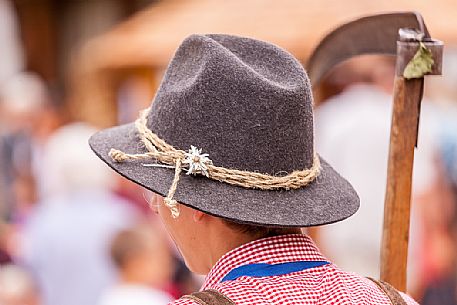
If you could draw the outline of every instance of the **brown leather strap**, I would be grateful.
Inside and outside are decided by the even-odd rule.
[[[185,298],[193,300],[199,304],[202,305],[235,305],[235,303],[226,296],[216,290],[210,289],[199,292],[195,292],[190,295],[186,295],[182,298]]]
[[[383,281],[379,281],[369,277],[366,277],[370,280],[376,284],[388,297],[393,305],[407,305],[406,301],[404,300],[400,294],[393,286],[388,283]]]
[[[200,292],[196,292],[189,295],[182,296],[184,298],[191,299],[201,305],[235,305],[235,303],[226,296],[216,290],[209,289]],[[383,281],[379,281],[369,277],[366,277],[370,280],[376,284],[386,295],[389,299],[392,305],[407,305],[406,301],[402,297],[398,291],[392,286],[388,283]]]

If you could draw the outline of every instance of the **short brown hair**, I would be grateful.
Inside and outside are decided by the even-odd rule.
[[[234,230],[238,232],[247,234],[254,237],[261,238],[267,237],[287,234],[291,233],[294,229],[293,228],[279,227],[270,227],[259,225],[248,224],[238,223],[231,220],[223,219],[223,222],[229,227]]]

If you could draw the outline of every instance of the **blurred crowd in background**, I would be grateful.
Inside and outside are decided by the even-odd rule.
[[[221,1],[76,0],[66,1],[0,0],[0,305],[126,305],[163,304],[198,289],[202,279],[187,270],[177,250],[148,205],[150,194],[142,188],[111,172],[90,150],[86,140],[99,128],[133,121],[139,111],[150,103],[173,49],[188,31],[220,32],[233,27],[237,33],[272,41],[286,48],[305,63],[311,45],[296,38],[313,24],[307,26],[295,5],[311,5],[312,1],[289,1],[291,8],[278,10],[268,6],[280,2],[266,1],[255,11],[281,13],[290,22],[298,18],[305,28],[264,30],[270,33],[281,30],[277,37],[257,36],[258,26],[251,30],[245,18],[229,18],[234,13],[222,8],[225,25],[204,28],[220,17],[210,11],[228,4]],[[326,255],[343,268],[366,276],[379,277],[379,262],[395,61],[390,57],[366,56],[346,62],[334,69],[315,91],[316,145],[319,153],[355,186],[361,198],[361,209],[355,216],[341,223],[308,230]],[[457,304],[457,26],[454,31],[446,34],[443,77],[427,78],[421,113],[418,144],[414,169],[408,284],[409,292],[422,304]],[[353,1],[363,9],[346,14],[356,16],[377,8],[363,8],[362,1]],[[336,19],[322,33],[336,25]],[[203,11],[202,17],[188,22]],[[160,27],[168,22],[177,25]]]

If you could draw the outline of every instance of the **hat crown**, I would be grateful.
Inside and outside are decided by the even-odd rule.
[[[161,138],[178,149],[187,150],[193,145],[207,153],[216,166],[275,175],[311,167],[313,160],[313,123],[311,86],[305,71],[297,60],[287,52],[271,44],[253,39],[227,35],[192,35],[183,41],[169,65],[154,99],[148,119],[148,127]]]

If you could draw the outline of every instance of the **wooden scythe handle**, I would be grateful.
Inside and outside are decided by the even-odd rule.
[[[400,76],[395,77],[393,109],[390,138],[389,158],[387,176],[387,182],[384,212],[384,221],[381,254],[381,280],[388,282],[400,291],[406,291],[406,272],[409,234],[412,175],[414,156],[414,150],[418,128],[418,122],[423,83],[423,78],[407,80]]]
[[[388,54],[397,56],[397,68],[394,86],[394,100],[388,168],[388,176],[385,203],[385,210],[381,256],[381,280],[388,282],[400,290],[405,291],[406,287],[406,270],[408,246],[410,207],[414,150],[417,140],[418,123],[423,85],[423,77],[408,80],[403,77],[403,72],[405,67],[417,51],[419,46],[417,40],[410,42],[408,37],[401,37],[403,41],[398,41],[399,29],[415,29],[423,36],[419,39],[431,51],[434,62],[431,71],[426,74],[441,75],[442,50],[443,46],[442,42],[430,39],[430,35],[420,14],[415,12],[397,12],[363,17],[340,26],[323,38],[312,54],[307,64],[308,74],[313,85],[317,85],[332,67],[343,61],[355,56],[366,54]]]
[[[418,127],[424,80],[424,76],[407,80],[403,75],[406,66],[418,51],[421,43],[417,42],[402,41],[402,36],[397,43],[397,57],[396,74],[394,85],[393,109],[391,127],[386,191],[385,200],[383,233],[381,251],[381,280],[388,282],[399,290],[406,291],[406,281],[410,215],[410,208],[412,184],[412,178],[414,155],[414,149],[417,144]],[[434,61],[432,68],[427,74],[441,74],[442,52],[442,42],[429,39],[422,43],[429,50]]]

